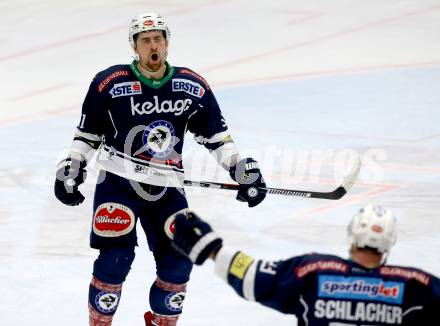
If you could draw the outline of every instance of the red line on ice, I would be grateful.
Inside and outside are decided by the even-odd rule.
[[[65,82],[67,83],[64,83],[49,87],[37,90],[34,91],[29,93],[18,96],[13,97],[8,100],[12,101],[20,100],[22,99],[31,97],[36,96],[47,93],[63,88],[70,86],[72,84],[69,82]]]
[[[325,35],[303,42],[291,44],[277,49],[246,57],[210,67],[201,71],[204,72],[208,72],[224,68],[228,68],[232,66],[257,60],[284,52],[289,51],[332,39],[379,26],[400,20],[408,17],[427,13],[431,11],[440,9],[440,6],[433,6],[428,8],[399,15],[395,17],[391,17],[372,22],[335,33]]]

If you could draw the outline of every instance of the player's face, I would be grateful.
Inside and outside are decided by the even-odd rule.
[[[136,41],[135,46],[135,51],[139,56],[139,61],[142,66],[150,71],[156,71],[160,69],[165,63],[168,46],[168,43],[164,37],[162,31],[150,31],[140,33]]]

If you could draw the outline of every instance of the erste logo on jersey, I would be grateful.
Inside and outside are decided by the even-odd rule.
[[[205,91],[205,90],[200,84],[190,80],[186,79],[177,79],[177,78],[172,80],[172,90],[175,92],[183,91],[184,92],[195,97],[200,98],[204,95]]]
[[[379,301],[389,303],[402,304],[405,285],[401,282],[384,281],[380,278],[358,277],[349,277],[329,275],[319,275],[319,285],[318,296],[322,298],[332,298],[356,300]]]
[[[93,232],[99,236],[108,237],[114,237],[121,236],[127,234],[132,231],[135,225],[135,216],[132,210],[128,207],[118,203],[111,202],[107,202],[98,206],[95,212],[93,222]]]
[[[126,82],[115,84],[114,84],[112,88],[109,92],[112,96],[112,98],[134,95],[142,94],[141,84],[138,80],[134,82]]]
[[[172,151],[174,147],[175,130],[173,126],[170,122],[163,120],[158,120],[149,124],[144,132],[143,137],[143,142],[144,146],[148,153],[157,158],[167,158]]]

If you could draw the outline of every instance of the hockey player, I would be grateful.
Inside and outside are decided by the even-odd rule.
[[[187,130],[193,133],[197,142],[205,146],[240,186],[237,196],[238,200],[247,202],[250,207],[256,206],[265,198],[264,181],[257,164],[252,158],[240,158],[229,132],[211,88],[203,78],[188,68],[173,67],[166,60],[170,38],[169,29],[164,19],[158,14],[150,13],[140,15],[133,19],[129,31],[129,40],[137,58],[130,64],[117,65],[100,72],[93,79],[83,104],[81,117],[73,142],[69,156],[59,163],[55,185],[55,195],[63,203],[71,206],[80,204],[84,199],[78,188],[85,180],[87,163],[97,150],[96,161],[100,171],[94,198],[94,211],[90,239],[92,248],[101,250],[94,264],[92,280],[89,289],[89,318],[91,326],[109,326],[120,301],[122,287],[135,256],[134,248],[137,244],[136,225],[138,219],[145,233],[156,263],[157,278],[151,286],[149,300],[152,311],[145,313],[146,325],[175,325],[182,310],[186,286],[192,267],[192,262],[172,248],[170,236],[175,213],[186,210],[188,206],[183,189],[183,166],[181,157],[184,135]]]
[[[215,260],[215,272],[241,296],[248,300],[255,301],[286,314],[293,314],[298,318],[298,325],[318,326],[419,325],[437,325],[440,305],[440,279],[426,272],[416,268],[385,265],[385,260],[396,239],[396,222],[390,211],[379,206],[367,205],[354,215],[347,229],[348,239],[350,246],[350,259],[344,259],[337,256],[313,253],[279,261],[267,261],[255,259],[243,252],[224,247],[221,240],[207,223],[192,213],[177,215],[173,244],[196,264],[201,264],[209,257]]]

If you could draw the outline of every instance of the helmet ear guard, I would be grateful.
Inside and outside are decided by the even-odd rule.
[[[135,17],[132,21],[129,28],[129,43],[134,50],[135,44],[134,36],[139,33],[143,32],[154,31],[164,31],[166,41],[169,42],[170,36],[170,31],[166,22],[161,15],[154,13],[144,13],[146,14],[141,14]]]
[[[397,233],[396,221],[390,210],[382,207],[369,204],[358,211],[353,217],[347,229],[348,242],[352,246],[359,248],[372,248],[383,254],[388,253],[393,245],[396,243]]]

